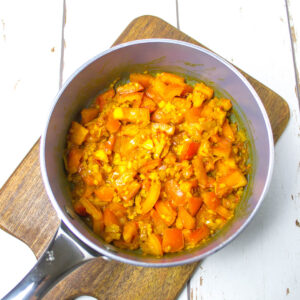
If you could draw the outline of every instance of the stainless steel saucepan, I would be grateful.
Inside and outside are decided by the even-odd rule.
[[[30,272],[4,299],[40,299],[59,280],[75,268],[85,262],[98,256],[138,266],[151,267],[168,267],[190,263],[198,261],[219,250],[235,238],[246,226],[254,216],[268,190],[273,168],[274,148],[271,127],[264,106],[253,88],[245,78],[229,63],[215,54],[203,48],[181,41],[162,39],[149,39],[126,43],[112,48],[98,55],[86,63],[70,77],[59,92],[54,102],[41,142],[40,160],[43,180],[49,197],[61,221],[61,225],[47,250]],[[71,203],[70,193],[62,159],[65,146],[66,136],[71,122],[95,95],[110,84],[115,78],[124,76],[132,72],[142,72],[146,70],[151,71],[166,71],[179,73],[188,78],[196,79],[204,81],[232,100],[237,121],[244,126],[250,141],[250,156],[252,160],[252,169],[245,195],[237,209],[235,217],[230,224],[208,243],[201,247],[180,253],[157,258],[119,249],[106,243],[95,235],[74,212]]]

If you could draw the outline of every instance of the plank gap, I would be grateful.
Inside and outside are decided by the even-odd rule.
[[[176,17],[177,25],[177,29],[180,30],[179,14],[179,9],[178,0],[175,0],[176,6]]]
[[[296,57],[295,48],[294,42],[292,36],[291,19],[289,9],[289,1],[287,0],[285,0],[286,11],[288,24],[289,34],[291,46],[293,62],[295,78],[296,86],[296,92],[298,100],[298,107],[300,110],[300,89],[299,85],[300,85],[299,71],[297,68],[297,61]]]
[[[190,283],[191,277],[187,282],[187,296],[188,300],[191,300],[191,294],[190,296],[191,290]]]
[[[64,62],[64,58],[65,40],[65,36],[64,31],[65,33],[66,17],[66,2],[67,1],[63,0],[63,9],[62,22],[62,26],[61,43],[61,53],[60,62],[59,79],[59,89],[61,89],[63,82],[63,78]]]

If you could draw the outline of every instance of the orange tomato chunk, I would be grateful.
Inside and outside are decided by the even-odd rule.
[[[155,208],[161,219],[165,222],[167,226],[171,226],[174,222],[176,218],[177,214],[176,210],[174,210],[168,201],[157,201],[155,205]]]
[[[181,230],[180,230],[176,228],[168,228],[164,231],[162,245],[163,252],[168,253],[172,252],[176,252],[182,250],[184,246],[184,238]]]

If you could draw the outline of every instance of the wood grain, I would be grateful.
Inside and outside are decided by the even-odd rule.
[[[82,266],[73,272],[58,284],[46,295],[45,299],[71,299],[82,294],[91,295],[103,299],[175,299],[198,265],[197,263],[178,267],[159,269],[136,267],[116,262],[111,262],[98,258]],[[0,227],[23,241],[30,247],[38,258],[43,253],[60,223],[44,189],[39,168],[39,143],[38,141],[17,169],[0,191]],[[202,45],[162,20],[152,16],[142,16],[132,21],[116,41],[115,45],[132,40],[157,37],[181,40]],[[278,95],[247,74],[242,72],[253,86],[261,98],[267,110],[273,130],[274,139],[276,142],[284,130],[289,119],[289,109],[285,101]]]

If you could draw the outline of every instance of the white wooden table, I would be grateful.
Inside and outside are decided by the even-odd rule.
[[[296,75],[300,70],[300,0],[212,0],[208,1],[186,0],[119,1],[75,0],[26,0],[0,0],[0,96],[1,106],[0,129],[1,144],[0,167],[0,187],[6,181],[40,136],[50,105],[61,84],[84,62],[110,46],[132,19],[145,14],[155,15],[170,23],[230,61],[278,93],[288,102],[291,113],[290,122],[275,148],[275,162],[274,173],[270,189],[261,208],[250,225],[237,239],[224,249],[205,260],[183,291],[179,299],[224,299],[228,300],[281,299],[300,299],[300,227],[296,225],[296,220],[300,221],[300,125],[298,105],[300,82]],[[30,249],[26,245],[0,230],[0,298],[14,286],[32,267],[36,260]]]

